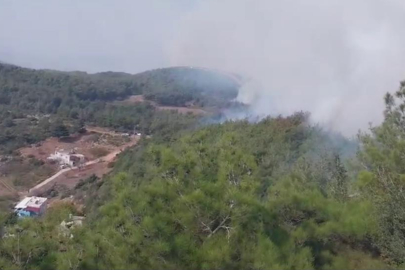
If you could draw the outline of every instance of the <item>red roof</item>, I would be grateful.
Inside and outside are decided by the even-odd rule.
[[[40,207],[28,207],[25,209],[26,211],[35,212],[39,213],[40,211]]]

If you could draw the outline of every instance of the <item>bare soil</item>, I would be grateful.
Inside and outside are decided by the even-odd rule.
[[[139,103],[145,102],[145,99],[143,95],[134,95],[132,96],[131,96],[123,101],[123,102],[128,104]]]
[[[52,181],[45,185],[39,188],[35,188],[35,187],[31,189],[32,193],[35,192],[35,194],[42,193],[51,188],[55,185],[61,185],[65,186],[70,189],[74,188],[79,181],[87,178],[94,174],[95,175],[101,178],[104,175],[111,171],[113,169],[108,165],[116,159],[117,155],[127,148],[137,144],[140,138],[141,137],[137,136],[131,138],[130,142],[118,147],[113,151],[99,159],[96,163],[88,165],[78,169],[74,169],[66,172],[57,177]]]
[[[43,192],[55,185],[64,185],[69,189],[73,189],[80,180],[85,179],[93,175],[93,174],[101,178],[104,175],[111,171],[113,169],[108,167],[108,162],[102,162],[90,165],[83,168],[72,170],[65,173],[56,178],[55,180],[35,191],[36,194]],[[30,195],[35,195],[34,193]]]
[[[108,151],[112,151],[115,147],[105,144],[101,144],[97,140],[99,139],[95,133],[91,132],[82,135],[78,135],[64,139],[50,138],[39,144],[35,146],[22,148],[20,152],[23,157],[35,156],[34,157],[45,162],[48,162],[47,158],[58,149],[73,150],[78,153],[83,154],[87,160],[92,160],[96,158],[93,154],[91,150],[96,147],[103,147]]]
[[[85,179],[94,174],[101,177],[112,169],[107,165],[116,158],[116,155],[126,148],[136,144],[140,138],[139,136],[131,137],[123,136],[110,130],[96,127],[89,127],[88,132],[82,135],[78,135],[61,140],[54,138],[50,138],[39,144],[29,147],[20,148],[21,157],[15,160],[0,164],[0,198],[6,196],[18,196],[22,197],[28,195],[28,190],[37,184],[42,182],[50,177],[60,170],[58,164],[53,163],[47,159],[56,149],[74,150],[78,153],[85,155],[86,161],[91,161],[89,165],[62,174],[49,183],[41,187],[40,192],[50,188],[55,184],[62,184],[72,189],[80,180]],[[36,159],[44,162],[41,164],[31,164]],[[101,162],[93,162],[98,159]],[[101,152],[104,155],[100,158]]]

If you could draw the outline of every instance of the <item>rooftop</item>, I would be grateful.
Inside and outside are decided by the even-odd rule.
[[[28,207],[32,207],[36,208],[41,206],[41,205],[47,201],[47,198],[32,196],[34,197],[27,197],[25,198],[15,206],[15,209],[24,209]]]
[[[68,155],[72,153],[72,150],[58,149],[54,152],[58,153]]]

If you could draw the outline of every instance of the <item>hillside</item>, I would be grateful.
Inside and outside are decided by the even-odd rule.
[[[195,130],[183,131],[166,142],[155,138],[143,141],[139,146],[124,153],[115,165],[113,173],[100,182],[84,181],[77,191],[87,193],[86,206],[83,210],[87,217],[83,227],[70,230],[74,238],[58,234],[58,225],[68,214],[78,212],[69,204],[54,206],[44,219],[19,221],[17,226],[7,225],[7,232],[20,237],[7,237],[0,246],[3,259],[0,263],[1,268],[17,267],[27,269],[71,269],[72,264],[78,269],[386,269],[392,267],[381,259],[379,252],[387,252],[381,243],[378,215],[369,215],[379,209],[369,201],[363,185],[362,197],[351,197],[358,191],[357,180],[350,176],[338,154],[338,149],[331,146],[326,133],[307,124],[307,114],[296,114],[289,117],[268,118],[254,125],[243,121],[209,126]],[[25,247],[20,252],[20,261],[13,261],[17,240]],[[7,218],[8,225],[15,222]]]
[[[5,64],[0,64],[0,100],[2,105],[18,106],[22,109],[47,113],[53,113],[70,102],[108,101],[125,98],[130,95],[143,94],[165,105],[181,106],[190,101],[200,102],[202,106],[217,102],[229,100],[237,96],[238,84],[228,77],[214,72],[189,68],[169,68],[150,71],[134,75],[124,73],[106,72],[94,74],[88,74],[84,72],[64,72],[49,70],[33,70]]]
[[[155,101],[162,105],[171,106],[183,106],[189,103],[193,103],[202,107],[207,106],[223,106],[225,101],[233,100],[237,94],[235,90],[240,86],[238,82],[230,77],[214,71],[200,69],[181,67],[169,68],[150,71],[138,74],[134,76],[146,99]]]
[[[148,99],[163,105],[172,106],[184,106],[190,104],[200,107],[217,107],[224,106],[237,95],[238,84],[226,77],[213,72],[186,68],[171,68],[155,70],[133,75],[124,73],[106,72],[94,74],[88,74],[84,72],[64,72],[49,70],[34,70],[6,64],[0,64],[0,127],[0,151],[10,152],[23,145],[38,142],[52,135],[53,125],[68,121],[73,125],[72,133],[85,124],[97,125],[122,130],[132,130],[136,129],[146,133],[152,132],[151,126],[152,120],[155,116],[164,114],[148,104],[138,104],[125,106],[112,101],[123,100],[133,95],[143,95]]]
[[[0,133],[0,149],[5,152],[51,136],[64,138],[70,133],[79,134],[86,124],[96,124],[93,129],[116,135],[112,130],[140,130],[150,135],[141,137],[108,166],[107,175],[91,175],[72,184],[70,189],[48,209],[44,216],[34,219],[19,219],[10,211],[0,212],[0,224],[3,232],[0,244],[0,269],[403,269],[405,264],[405,197],[403,193],[405,186],[405,83],[394,95],[385,95],[384,123],[360,135],[358,143],[324,131],[319,126],[310,124],[308,113],[298,113],[288,116],[269,117],[253,123],[248,121],[227,121],[220,124],[214,118],[201,121],[201,116],[155,109],[160,105],[187,105],[191,102],[202,107],[226,105],[233,97],[238,85],[217,74],[211,75],[180,68],[152,71],[134,75],[115,73],[88,74],[79,72],[36,71],[2,65],[1,90],[4,99],[0,107],[3,115]],[[27,147],[22,156],[27,155],[29,166],[34,169],[41,166],[35,156],[37,148]],[[153,100],[153,106],[146,102],[128,103],[120,102],[135,94]],[[70,227],[62,226],[73,215],[82,215],[83,224]],[[44,149],[50,143],[58,143],[58,138],[54,138],[43,143]],[[59,192],[56,188],[46,191],[52,196]],[[14,161],[22,157],[14,153]],[[50,153],[43,151],[43,159]],[[102,139],[100,135],[91,144]],[[0,196],[0,205],[6,200]]]

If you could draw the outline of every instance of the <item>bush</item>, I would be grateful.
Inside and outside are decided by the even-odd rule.
[[[100,178],[98,177],[97,176],[93,174],[94,175],[92,175],[86,179],[83,179],[78,182],[75,187],[76,191],[78,189],[80,189],[89,184],[91,184],[95,182]]]
[[[109,152],[108,150],[102,147],[96,147],[91,149],[90,148],[90,153],[97,158],[99,158],[107,155]]]
[[[111,162],[110,163],[109,162],[107,166],[109,167],[107,168],[113,168],[115,166],[115,162]]]
[[[34,157],[33,157],[29,159],[30,164],[31,164],[36,167],[39,167],[45,164],[44,161],[38,159]]]

